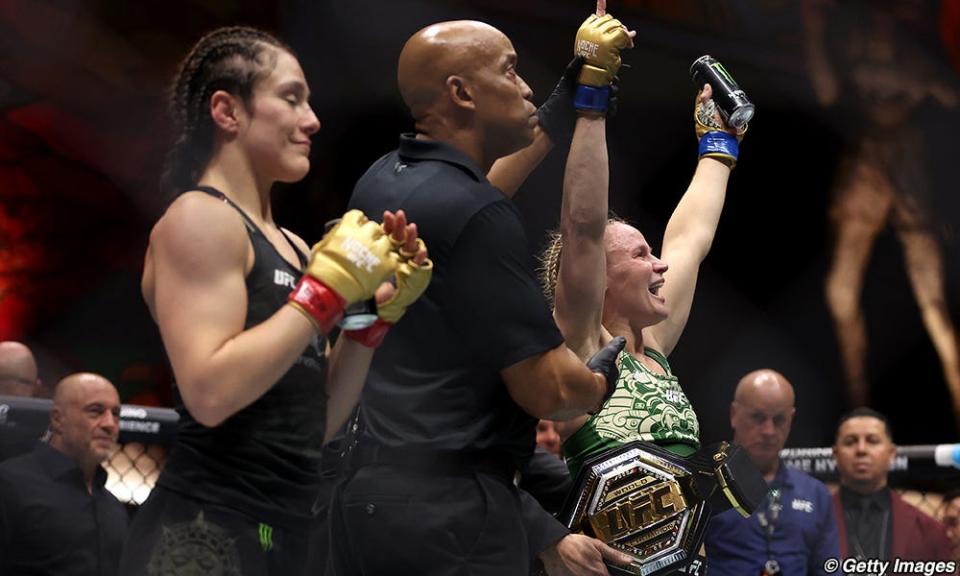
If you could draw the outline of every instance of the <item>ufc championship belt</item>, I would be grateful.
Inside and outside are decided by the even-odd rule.
[[[599,539],[635,559],[626,567],[608,565],[611,574],[624,575],[655,576],[677,572],[704,574],[698,555],[711,514],[733,507],[743,516],[748,518],[769,489],[759,471],[742,448],[724,442],[707,447],[688,457],[681,457],[651,443],[635,441],[608,451],[587,461],[578,475],[559,518],[572,532],[580,532]]]

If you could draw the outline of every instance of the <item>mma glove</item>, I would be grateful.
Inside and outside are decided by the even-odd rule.
[[[413,260],[419,250],[426,249],[422,239],[417,239],[417,250],[409,253],[402,249],[403,243],[390,236],[390,240],[399,259],[395,274],[395,291],[389,299],[377,306],[378,319],[370,326],[360,330],[344,330],[344,336],[367,347],[375,348],[380,345],[389,330],[405,313],[407,308],[419,298],[429,285],[432,276],[433,264],[428,258],[423,264],[418,264]]]
[[[603,16],[591,14],[578,29],[574,46],[574,55],[583,57],[584,61],[577,80],[578,84],[574,100],[576,109],[604,113],[609,110],[610,86],[616,76],[621,64],[620,52],[631,44],[628,32],[621,22],[608,13]]]
[[[538,108],[537,113],[541,129],[547,134],[553,144],[559,146],[568,146],[572,140],[575,129],[578,111],[574,106],[574,97],[577,87],[576,79],[582,66],[583,58],[576,56],[567,66],[560,80],[546,101]],[[617,96],[619,89],[619,78],[615,76],[611,82],[609,95],[605,117],[610,118],[615,116],[618,103]]]
[[[288,304],[305,314],[319,331],[327,334],[343,316],[345,308],[352,303],[371,298],[378,286],[396,271],[399,258],[388,237],[377,223],[369,221],[360,210],[350,210],[312,249],[310,259],[303,276],[289,296]]]
[[[593,372],[603,375],[607,383],[607,389],[602,399],[595,410],[587,412],[592,415],[600,411],[606,403],[612,396],[616,388],[619,375],[619,369],[616,361],[626,342],[625,338],[619,336],[614,338],[604,346],[597,352],[586,362],[586,366]]]
[[[583,57],[576,56],[567,66],[557,84],[547,99],[537,110],[538,119],[541,128],[555,145],[568,145],[572,139],[577,116],[574,106],[574,96],[577,86],[577,79],[583,63]]]
[[[747,130],[746,124],[740,131],[729,128],[722,118],[713,99],[701,102],[698,94],[695,104],[694,114],[695,128],[699,143],[699,158],[707,157],[712,158],[723,163],[732,169],[736,165],[739,151],[739,144]]]

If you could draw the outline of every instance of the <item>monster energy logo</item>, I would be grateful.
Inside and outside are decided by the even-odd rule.
[[[720,75],[725,79],[731,84],[736,86],[736,82],[729,73],[728,73],[720,62],[715,62],[711,64],[711,67],[715,69],[719,75]]]
[[[268,553],[273,548],[272,535],[272,527],[263,523],[259,523],[259,537],[261,546],[263,551]]]

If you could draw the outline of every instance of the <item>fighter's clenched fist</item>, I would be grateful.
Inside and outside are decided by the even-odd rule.
[[[377,306],[377,319],[373,325],[359,330],[346,330],[343,335],[368,347],[378,347],[388,331],[405,313],[408,307],[414,303],[425,291],[432,277],[433,263],[427,256],[427,249],[424,242],[417,235],[416,224],[406,224],[406,218],[402,209],[395,215],[385,210],[383,228],[399,258],[395,273],[393,277],[394,283],[390,292],[385,294],[378,291]]]
[[[601,0],[597,5],[597,11],[586,19],[577,31],[574,46],[574,54],[585,59],[578,78],[578,88],[576,98],[576,108],[586,110],[606,111],[610,92],[610,86],[621,66],[621,50],[632,47],[635,32],[630,31],[619,21],[605,11],[605,1]]]
[[[323,333],[329,332],[342,316],[345,307],[352,303],[372,297],[377,287],[396,270],[399,256],[381,226],[371,221],[359,210],[351,210],[314,246],[304,275],[290,296],[290,304],[307,315]]]
[[[732,168],[736,165],[739,151],[739,144],[747,130],[746,124],[738,131],[728,126],[722,118],[712,97],[712,87],[706,83],[696,97],[694,113],[695,129],[699,144],[699,156],[712,158],[723,163]]]

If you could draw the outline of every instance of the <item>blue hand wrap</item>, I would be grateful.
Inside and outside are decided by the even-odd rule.
[[[608,107],[610,91],[610,87],[597,87],[578,83],[574,100],[574,107],[578,110],[592,110],[606,112]]]
[[[736,137],[726,132],[716,131],[711,131],[703,135],[699,143],[699,156],[702,157],[709,154],[728,156],[736,160],[738,159],[739,145]]]

